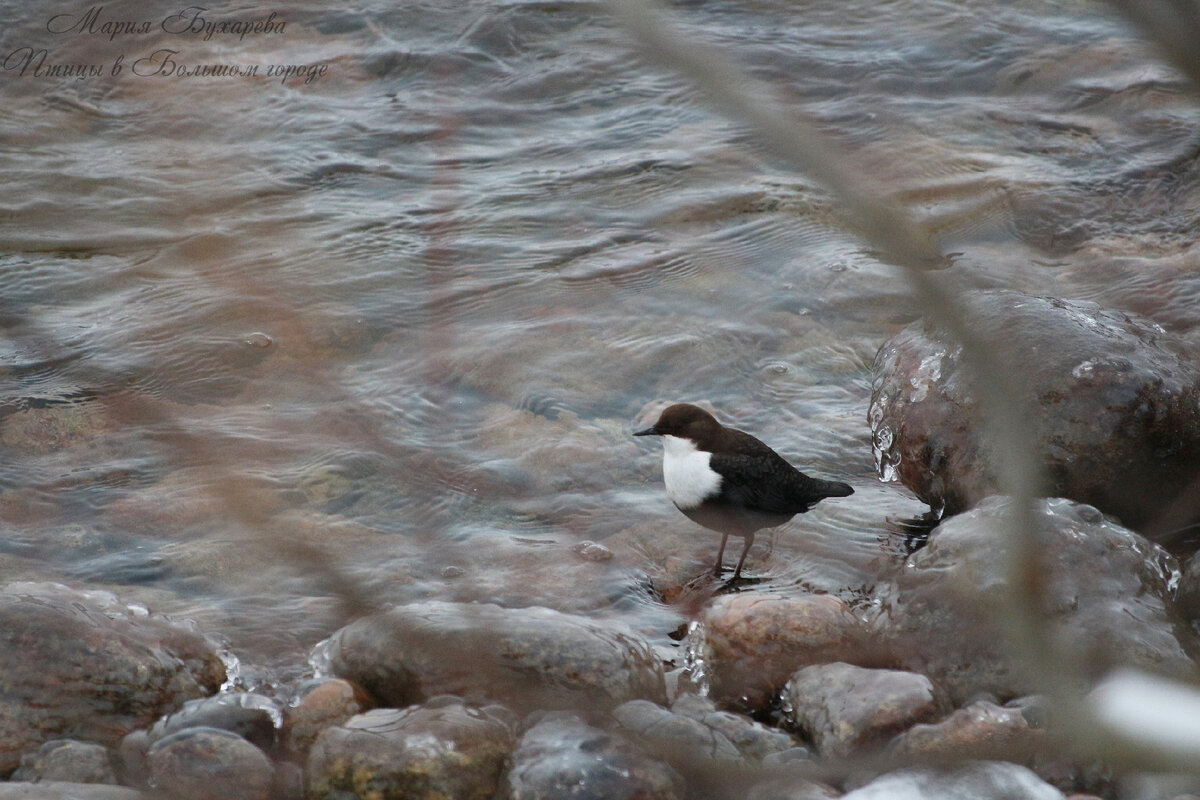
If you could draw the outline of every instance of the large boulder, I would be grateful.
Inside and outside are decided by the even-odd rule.
[[[958,704],[983,693],[1007,700],[1039,690],[1037,679],[1023,670],[1021,648],[1012,646],[1001,623],[1005,593],[1011,590],[1007,564],[1012,545],[1004,522],[1011,506],[1008,498],[992,497],[966,513],[942,523],[931,535],[927,546],[913,554],[891,587],[882,593],[877,627],[880,644],[890,648],[893,662],[929,677]],[[1175,560],[1158,546],[1107,519],[1094,508],[1061,498],[1038,501],[1038,555],[1044,575],[1042,609],[1057,645],[1094,679],[1113,666],[1122,664],[1179,676],[1193,675],[1195,669],[1177,636],[1188,634],[1167,615]]]
[[[1037,458],[1046,470],[1048,495],[1075,499],[1119,517],[1124,524],[1139,530],[1157,519],[1200,480],[1200,370],[1159,326],[1145,319],[1082,302],[1004,291],[976,291],[965,298],[971,326],[1017,365],[1010,376],[1025,391],[1030,407],[1025,419],[1033,431]],[[958,344],[943,331],[919,321],[885,342],[876,356],[869,419],[880,477],[901,482],[923,501],[950,514],[965,510],[998,490],[985,443],[980,400]],[[1200,520],[1200,505],[1183,498],[1173,528]]]
[[[663,705],[667,699],[662,663],[651,646],[636,634],[581,617],[538,607],[509,609],[494,605],[428,601],[399,607],[351,623],[317,647],[316,660],[328,672],[359,684],[384,705],[405,706],[445,693],[480,700],[491,699],[521,711],[558,708],[611,708],[631,699],[647,699]]]
[[[225,679],[225,668],[213,644],[197,632],[166,619],[132,610],[107,592],[80,592],[58,584],[10,584],[0,591],[0,762],[0,773],[8,773],[18,765],[21,755],[50,740],[68,738],[114,746],[126,734],[181,706],[187,700],[214,693]]]

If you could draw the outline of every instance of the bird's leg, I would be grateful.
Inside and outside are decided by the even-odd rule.
[[[713,572],[714,576],[720,577],[724,552],[728,537],[729,534],[725,533],[723,536]]]
[[[734,573],[733,580],[737,580],[740,576],[741,569],[748,553],[754,541],[754,534],[750,533],[745,536],[745,543],[744,548]]]

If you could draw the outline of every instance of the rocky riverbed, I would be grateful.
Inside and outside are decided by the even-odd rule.
[[[1125,772],[1073,746],[1039,675],[1003,623],[1011,582],[1010,500],[996,493],[969,383],[951,343],[918,324],[880,347],[871,417],[883,478],[900,480],[946,513],[906,559],[880,570],[876,584],[849,598],[804,589],[704,583],[682,570],[659,572],[651,591],[686,603],[685,660],[667,661],[645,636],[621,623],[534,606],[422,599],[362,615],[313,648],[311,673],[256,693],[226,681],[237,657],[215,642],[220,633],[153,613],[106,592],[86,592],[53,583],[10,583],[0,591],[3,697],[0,731],[2,798],[235,800],[385,798],[788,798],[1131,798],[1144,796]],[[1072,690],[1081,697],[1116,666],[1186,681],[1197,680],[1200,560],[1152,542],[1156,508],[1189,509],[1176,495],[1191,483],[1197,425],[1195,369],[1165,331],[1138,318],[1058,299],[989,291],[970,298],[979,318],[1002,343],[1037,356],[1022,378],[1053,495],[1034,508],[1044,627]],[[1160,474],[1151,497],[1143,475]]]

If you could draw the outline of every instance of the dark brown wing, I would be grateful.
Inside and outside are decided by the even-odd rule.
[[[812,478],[800,472],[772,451],[752,455],[738,454],[713,454],[710,463],[711,467],[723,476],[720,495],[710,501],[719,504],[740,507],[767,513],[803,513],[820,500],[829,497],[850,495],[853,491],[849,485]]]

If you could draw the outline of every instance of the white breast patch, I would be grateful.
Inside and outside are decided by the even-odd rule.
[[[664,449],[663,467],[664,481],[669,498],[678,508],[687,509],[696,507],[707,498],[716,495],[720,490],[721,475],[710,468],[711,453],[698,450],[690,439],[666,435],[662,437]]]

